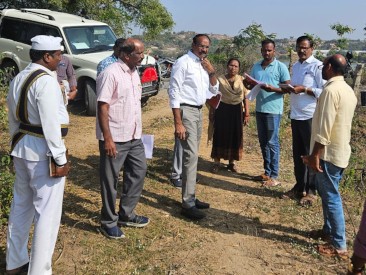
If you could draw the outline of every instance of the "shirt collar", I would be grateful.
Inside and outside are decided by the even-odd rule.
[[[302,63],[304,63],[305,62],[309,64],[314,62],[315,61],[315,57],[312,55],[307,59]]]
[[[344,81],[344,77],[342,76],[335,76],[331,78],[324,84],[324,88],[329,85],[330,85],[330,83],[337,81]]]
[[[57,70],[53,71],[49,70],[49,69],[42,65],[37,63],[31,63],[32,68],[38,69],[42,69],[43,70],[47,73],[51,75],[53,75],[53,73]]]
[[[118,61],[117,62],[121,64],[122,70],[125,72],[127,72],[131,74],[136,70],[136,66],[133,70],[130,69],[128,65],[119,58],[118,57]]]
[[[197,62],[201,62],[200,58],[195,55],[191,50],[188,51],[188,55],[193,61]]]
[[[267,67],[270,66],[274,65],[274,63],[278,60],[274,57],[272,62],[267,65]],[[261,62],[260,60],[260,65],[262,65],[262,64],[264,60],[264,58]]]

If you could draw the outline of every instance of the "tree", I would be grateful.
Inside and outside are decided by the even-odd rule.
[[[171,30],[174,24],[171,14],[166,9],[158,0],[70,0],[3,0],[0,4],[0,9],[9,8],[41,8],[48,9],[80,15],[109,24],[118,36],[125,36],[131,32],[131,26],[134,25],[141,28],[144,32],[144,39],[150,39],[165,31]]]
[[[261,41],[267,38],[273,39],[277,36],[276,35],[275,33],[269,34],[265,34],[263,30],[262,29],[262,25],[254,22],[251,24],[246,28],[245,29],[241,29],[238,35],[234,37],[233,43],[237,46],[240,47],[244,47],[244,48],[251,45],[256,45],[260,44]]]
[[[354,29],[347,25],[343,25],[339,23],[335,23],[335,24],[330,25],[331,29],[336,31],[336,32],[339,37],[337,40],[337,44],[336,45],[338,49],[339,50],[348,48],[348,39],[346,39],[343,35],[352,33],[355,29]]]
[[[258,50],[261,44],[261,41],[267,38],[273,39],[277,36],[274,33],[270,34],[266,34],[262,29],[262,25],[254,22],[244,29],[240,30],[238,35],[231,40],[227,40],[220,42],[219,46],[215,53],[216,57],[213,56],[215,59],[216,66],[220,66],[226,69],[226,63],[228,59],[233,57],[238,58],[241,62],[241,69],[244,71],[249,71],[254,62],[260,58],[260,51]]]

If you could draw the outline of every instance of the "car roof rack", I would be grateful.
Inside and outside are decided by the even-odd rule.
[[[47,17],[50,20],[55,21],[55,18],[52,16],[48,14],[43,13],[34,11],[29,9],[21,9],[21,12],[27,13],[31,13]]]

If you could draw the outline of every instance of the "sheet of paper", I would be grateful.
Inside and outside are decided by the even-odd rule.
[[[72,43],[75,47],[77,49],[89,49],[89,46],[84,42],[75,42],[73,43]]]
[[[249,74],[245,73],[244,72],[244,77],[246,82],[250,83],[252,85],[264,84],[266,83],[257,80],[250,76]]]
[[[246,98],[247,96],[248,100],[253,101],[255,100],[258,94],[261,89],[261,84],[258,84],[247,94]]]
[[[143,134],[141,138],[144,145],[145,151],[145,155],[147,159],[152,159],[153,155],[154,141],[154,135],[147,135]]]

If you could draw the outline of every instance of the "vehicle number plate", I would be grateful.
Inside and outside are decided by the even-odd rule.
[[[151,87],[152,86],[152,82],[144,82],[146,83],[142,83],[142,87],[144,88],[145,87]]]

